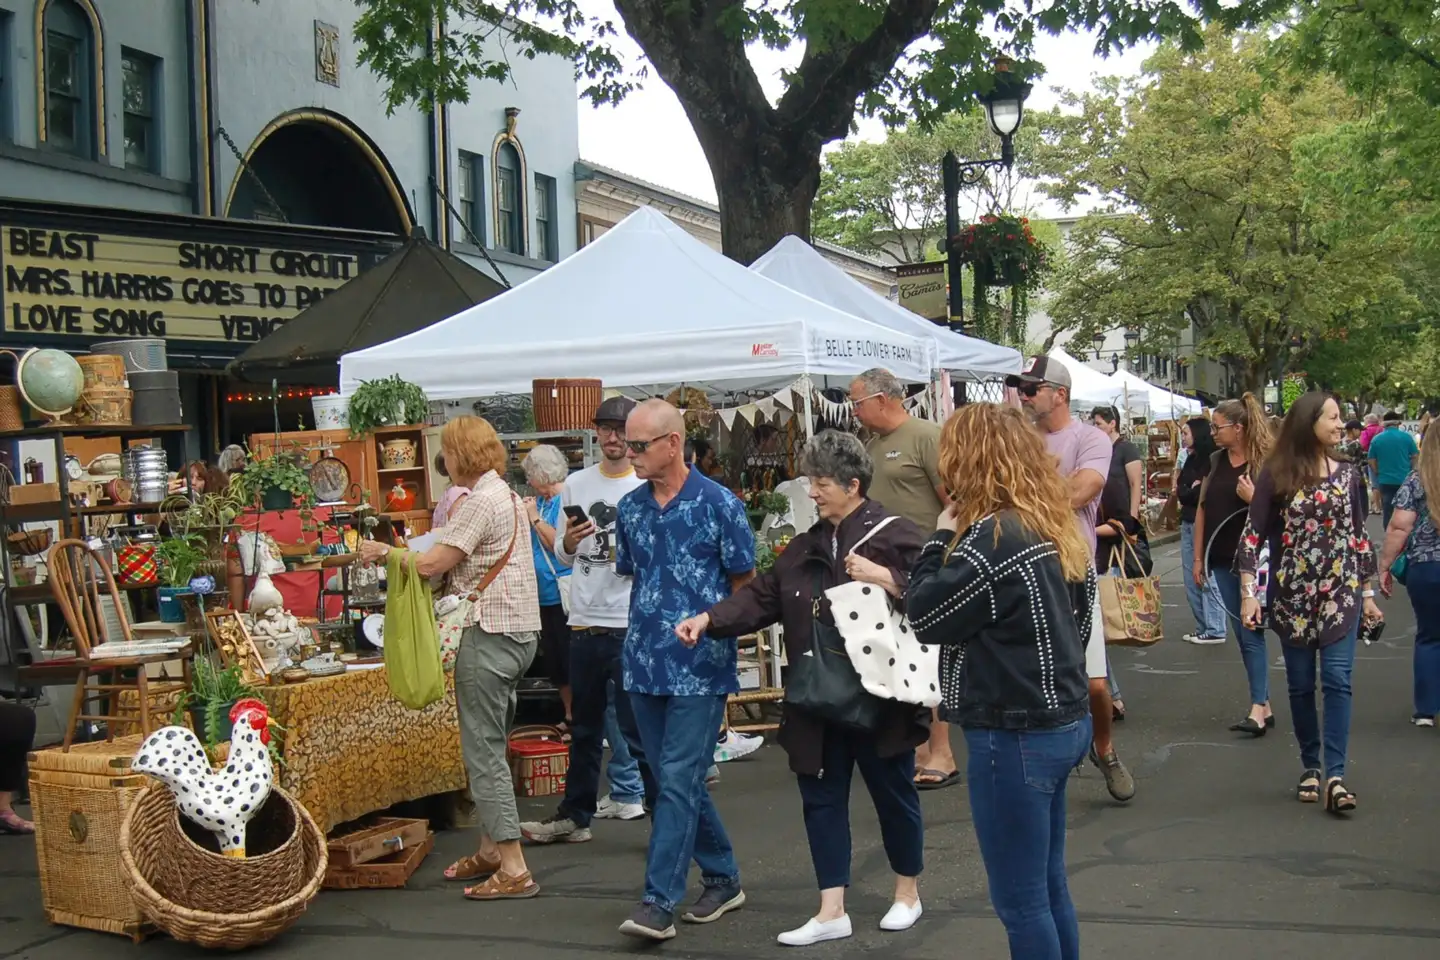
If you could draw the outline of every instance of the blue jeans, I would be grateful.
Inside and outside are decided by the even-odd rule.
[[[612,745],[626,744],[649,794],[653,781],[629,699],[622,691],[621,653],[625,631],[577,631],[572,634],[570,648],[570,682],[572,693],[572,741],[564,796],[558,808],[558,813],[569,818],[580,827],[588,827],[597,807],[600,776],[603,759],[603,740],[607,737],[606,714],[613,702],[618,736],[609,733]],[[613,683],[617,695],[612,698],[608,694]]]
[[[739,873],[732,847],[705,783],[706,770],[713,764],[716,735],[724,715],[727,696],[669,696],[628,692],[647,757],[651,757],[659,789],[648,848],[644,900],[672,913],[685,894],[691,859],[700,867],[704,887],[739,886]]]
[[[1006,928],[1012,960],[1078,960],[1080,955],[1078,922],[1068,888],[1064,857],[1066,822],[1066,787],[1070,771],[1085,757],[1092,741],[1092,724],[1089,716],[1060,728],[1017,731],[973,728],[964,730],[968,748],[968,782],[973,821],[986,868],[993,907]]]
[[[1194,556],[1194,522],[1181,523],[1180,536],[1180,547],[1183,581],[1188,602],[1197,625],[1197,635],[1207,637],[1224,637],[1226,633],[1226,621],[1225,612],[1213,572],[1207,579],[1203,588],[1195,584],[1193,576]]]
[[[1382,522],[1384,527],[1388,527],[1394,508],[1394,500],[1402,484],[1383,484],[1377,484],[1380,494],[1382,509]]]
[[[605,715],[605,736],[612,753],[606,769],[610,797],[617,803],[641,803],[645,800],[644,785],[639,766],[634,758],[618,725],[616,706],[617,687],[613,680],[607,686],[608,703]]]
[[[1351,681],[1355,657],[1358,625],[1342,640],[1321,648],[1282,645],[1288,682],[1292,719],[1304,769],[1321,769],[1322,728],[1316,705],[1317,659],[1319,663],[1319,681],[1324,694],[1323,721],[1324,774],[1325,778],[1344,777],[1352,704]]]
[[[851,855],[850,802],[853,771],[858,767],[878,816],[883,844],[891,869],[901,877],[918,877],[923,869],[923,824],[921,807],[915,782],[915,755],[912,749],[886,758],[877,755],[875,735],[852,732],[827,723],[823,735],[821,776],[797,775],[808,842],[819,889],[823,890],[850,886]]]
[[[1416,637],[1413,662],[1414,717],[1434,717],[1440,714],[1440,562],[1410,563],[1407,578],[1407,592],[1416,618]]]
[[[1235,629],[1249,685],[1250,703],[1255,704],[1265,704],[1269,702],[1268,659],[1264,630],[1255,631],[1245,627],[1239,618],[1241,601],[1239,575],[1228,569],[1214,569],[1212,573],[1227,617]]]

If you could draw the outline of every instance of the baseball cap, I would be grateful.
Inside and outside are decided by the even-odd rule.
[[[593,419],[593,423],[625,423],[629,415],[636,406],[636,402],[628,397],[617,396],[603,400],[596,410]]]
[[[1068,389],[1072,387],[1072,380],[1069,371],[1063,363],[1047,355],[1037,355],[1028,359],[1020,374],[1007,376],[1005,382],[1008,387],[1017,387],[1024,383],[1047,383]]]

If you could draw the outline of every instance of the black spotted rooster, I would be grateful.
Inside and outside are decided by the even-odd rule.
[[[203,745],[189,728],[170,725],[154,732],[143,742],[134,760],[133,769],[159,779],[173,792],[179,809],[195,823],[216,835],[223,856],[245,858],[245,840],[247,824],[269,795],[273,777],[272,764],[268,749],[270,721],[265,703],[251,697],[236,702],[230,715],[233,724],[229,753],[224,768],[212,770]]]

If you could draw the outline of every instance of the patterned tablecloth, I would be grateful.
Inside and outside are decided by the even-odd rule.
[[[390,694],[385,668],[353,671],[333,677],[312,679],[300,684],[267,687],[263,691],[273,718],[285,728],[281,785],[305,806],[322,830],[328,833],[334,826],[401,802],[467,788],[467,778],[461,756],[453,675],[446,674],[446,698],[420,711],[409,710]]]

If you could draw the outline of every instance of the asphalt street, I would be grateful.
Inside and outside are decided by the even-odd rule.
[[[1087,767],[1069,786],[1068,860],[1085,956],[1179,960],[1284,960],[1319,956],[1430,960],[1440,952],[1440,834],[1434,823],[1440,786],[1440,731],[1409,725],[1413,618],[1403,595],[1384,604],[1389,623],[1382,642],[1359,651],[1348,779],[1360,809],[1344,821],[1292,799],[1301,768],[1294,742],[1276,640],[1272,642],[1272,686],[1279,727],[1261,740],[1249,740],[1225,729],[1245,714],[1246,686],[1237,646],[1188,646],[1177,639],[1193,626],[1180,586],[1175,545],[1157,548],[1157,568],[1165,582],[1167,640],[1149,650],[1111,650],[1130,718],[1118,727],[1117,744],[1138,778],[1138,796],[1127,806],[1112,802],[1097,771]],[[786,955],[773,937],[807,918],[817,903],[795,786],[780,749],[769,745],[750,758],[725,765],[715,796],[737,850],[750,903],[709,927],[683,926],[677,939],[656,948],[640,947],[616,933],[640,893],[647,824],[597,821],[593,843],[536,848],[528,854],[543,896],[509,904],[471,904],[439,876],[445,864],[473,847],[472,833],[449,831],[406,890],[321,894],[298,925],[260,955],[279,958],[343,956],[355,960],[483,955],[510,960],[565,960],[652,950],[686,958]],[[858,782],[854,799],[854,884],[848,902],[857,933],[851,940],[798,949],[804,955],[846,959],[881,952],[917,960],[1008,957],[1003,928],[991,911],[964,785],[926,794],[927,864],[921,886],[925,915],[912,931],[893,935],[877,929],[892,885],[870,802]],[[0,837],[0,959],[85,960],[122,956],[191,957],[202,951],[159,938],[137,949],[117,938],[44,924],[32,844],[27,839]],[[554,805],[550,799],[522,801],[522,815],[540,817]]]

